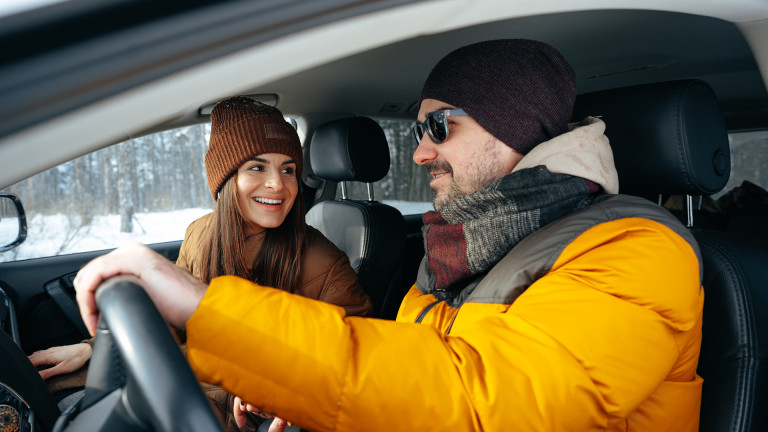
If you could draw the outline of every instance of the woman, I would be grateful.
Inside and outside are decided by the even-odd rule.
[[[233,97],[220,102],[213,108],[210,145],[205,160],[208,183],[216,205],[214,212],[195,221],[188,228],[176,263],[206,283],[219,275],[235,275],[253,280],[264,285],[342,306],[349,315],[373,315],[372,302],[361,288],[346,256],[319,232],[305,223],[304,203],[299,183],[303,166],[301,145],[295,129],[288,124],[278,109],[243,97]],[[40,371],[44,379],[79,369],[91,356],[90,344],[76,344],[63,347],[57,347],[33,354],[30,359],[35,366],[54,364],[52,368]],[[216,413],[226,430],[236,430],[245,423],[245,410],[269,417],[257,409],[216,387],[203,385]],[[246,429],[253,429],[258,422],[251,416]]]

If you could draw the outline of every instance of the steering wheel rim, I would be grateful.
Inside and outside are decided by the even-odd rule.
[[[100,416],[112,422],[116,418],[157,431],[201,431],[222,430],[195,376],[164,321],[138,279],[132,276],[117,276],[104,281],[96,292],[96,300],[101,316],[85,389],[79,412],[70,425],[74,426],[89,409],[104,410],[103,406],[97,407],[100,401],[111,396],[119,415]]]

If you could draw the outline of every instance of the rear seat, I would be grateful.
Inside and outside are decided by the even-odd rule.
[[[422,215],[415,214],[404,216],[405,224],[405,247],[403,257],[403,264],[402,279],[399,285],[395,286],[388,292],[388,296],[384,303],[383,309],[380,315],[385,318],[392,319],[396,317],[400,305],[404,297],[415,282],[417,273],[422,259],[425,253],[424,248],[423,235],[421,229],[423,225],[423,220]]]

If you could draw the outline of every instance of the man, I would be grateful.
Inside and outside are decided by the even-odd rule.
[[[700,288],[698,248],[689,232],[660,207],[641,199],[617,195],[617,178],[603,123],[592,117],[568,126],[575,97],[574,72],[563,57],[549,45],[527,39],[480,42],[451,52],[434,67],[422,90],[416,137],[420,142],[413,159],[431,172],[437,212],[426,213],[424,231],[426,253],[415,284],[403,301],[396,322],[345,316],[341,309],[230,277],[215,278],[207,289],[147,249],[135,244],[89,263],[75,279],[85,324],[94,330],[97,318],[92,292],[102,279],[120,273],[139,274],[160,311],[174,325],[187,327],[190,364],[203,381],[217,383],[258,407],[311,430],[697,430],[702,381],[695,373],[701,337],[702,292]]]

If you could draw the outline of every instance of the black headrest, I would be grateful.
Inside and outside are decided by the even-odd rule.
[[[326,123],[317,128],[312,138],[310,148],[310,163],[315,174],[325,179],[335,181],[357,181],[370,183],[380,180],[387,174],[390,164],[388,144],[384,132],[377,122],[369,118],[363,117],[352,117]]]
[[[577,97],[574,119],[581,119],[589,115],[600,116],[606,124],[606,134],[610,141],[619,178],[619,191],[623,193],[648,196],[658,194],[710,195],[721,190],[727,182],[730,174],[730,155],[727,131],[715,94],[705,82],[697,80],[683,80],[635,86],[586,94]]]

